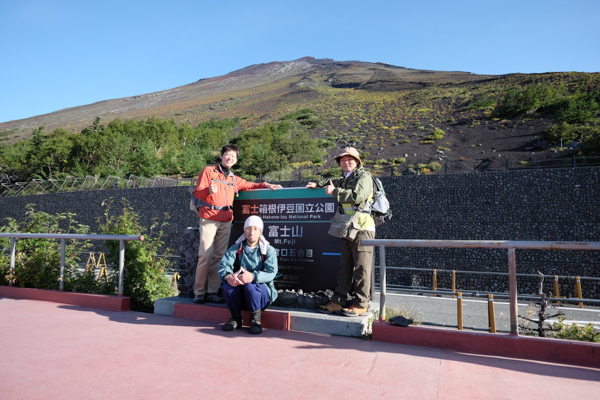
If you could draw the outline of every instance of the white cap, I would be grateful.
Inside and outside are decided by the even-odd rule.
[[[247,227],[251,226],[258,227],[261,231],[262,233],[264,226],[263,222],[261,218],[255,215],[253,215],[246,219],[244,226],[244,231]]]

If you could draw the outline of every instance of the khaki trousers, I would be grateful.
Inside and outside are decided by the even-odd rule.
[[[198,252],[198,260],[195,279],[194,292],[195,295],[202,295],[208,293],[217,293],[221,286],[221,283],[218,274],[218,264],[222,258],[228,247],[232,222],[219,222],[201,218],[199,223],[200,225],[200,240]]]
[[[345,307],[348,294],[354,294],[354,298],[353,303],[363,308],[368,308],[371,289],[373,246],[361,246],[360,241],[364,239],[375,239],[375,231],[359,231],[353,241],[349,241],[342,239],[342,246],[340,264],[335,291],[332,301]]]

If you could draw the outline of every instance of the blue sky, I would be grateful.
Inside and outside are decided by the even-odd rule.
[[[159,91],[194,82],[198,79],[221,75],[252,64],[293,60],[306,56],[385,63],[420,69],[467,71],[482,74],[528,73],[558,71],[600,72],[600,0],[542,1],[519,0],[457,1],[353,1],[248,1],[118,0],[0,0],[0,122],[25,118],[98,101]]]

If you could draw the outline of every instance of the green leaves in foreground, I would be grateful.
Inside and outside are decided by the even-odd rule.
[[[131,310],[152,312],[155,299],[173,296],[177,294],[176,288],[166,276],[169,252],[162,248],[163,227],[167,225],[168,215],[160,223],[154,219],[147,235],[139,222],[139,215],[124,201],[120,210],[111,210],[112,199],[107,199],[104,219],[100,222],[99,234],[137,235],[145,234],[145,241],[126,241],[124,273],[124,295],[131,297]],[[60,239],[19,239],[16,245],[16,259],[14,275],[14,284],[20,287],[55,290],[59,289],[60,265]],[[83,264],[81,257],[82,252],[89,251],[92,245],[89,240],[66,240],[64,286],[67,291],[116,295],[118,290],[119,241],[104,241],[107,249],[106,262],[110,266],[107,278],[98,279],[96,271],[78,269],[78,263]],[[53,215],[40,211],[34,211],[34,204],[29,204],[26,218],[21,224],[12,219],[7,219],[7,223],[0,228],[0,232],[43,233],[68,233],[85,234],[89,232],[89,226],[78,224],[73,213],[61,213]],[[9,256],[5,253],[0,251],[0,284],[5,285],[9,284]],[[0,241],[0,246],[10,248],[10,240],[3,237]],[[159,250],[164,253],[162,257],[157,257]]]
[[[112,210],[113,201],[111,197],[104,202],[106,209],[103,219],[98,221],[100,233],[118,235],[137,235],[144,234],[144,241],[129,241],[125,243],[124,295],[131,297],[131,310],[153,312],[154,300],[177,295],[176,289],[166,275],[169,265],[168,257],[170,254],[168,249],[163,249],[163,229],[167,224],[169,217],[166,213],[160,223],[156,218],[152,220],[150,231],[145,235],[144,230],[139,221],[139,215],[127,203],[125,199],[122,200],[122,205],[119,210]],[[105,244],[108,249],[107,256],[107,262],[118,266],[120,241],[106,241]],[[159,250],[164,254],[158,258]]]

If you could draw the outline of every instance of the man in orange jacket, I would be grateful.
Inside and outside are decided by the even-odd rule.
[[[225,145],[221,152],[221,165],[207,167],[200,173],[194,195],[199,200],[200,238],[197,266],[194,289],[194,303],[202,304],[206,301],[218,303],[225,303],[219,291],[221,284],[218,274],[218,264],[228,247],[233,215],[232,206],[234,198],[238,191],[265,188],[275,190],[282,187],[265,182],[261,183],[252,183],[234,175],[230,170],[237,161],[239,150],[235,145]]]

